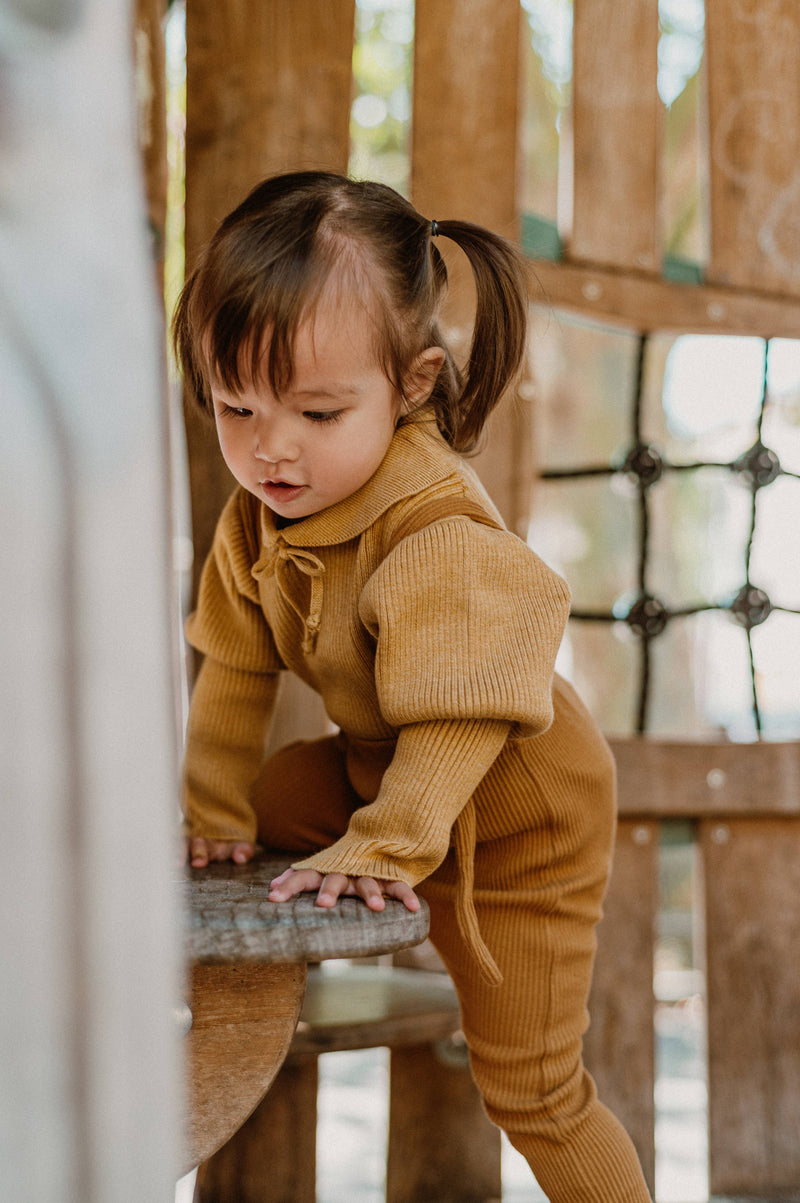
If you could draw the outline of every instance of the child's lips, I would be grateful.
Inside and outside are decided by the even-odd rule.
[[[268,479],[260,482],[261,489],[268,501],[276,501],[285,503],[295,499],[302,493],[306,486],[304,485],[278,479]]]

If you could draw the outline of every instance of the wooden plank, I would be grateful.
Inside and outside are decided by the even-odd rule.
[[[415,206],[435,219],[459,218],[479,222],[511,238],[519,236],[515,192],[516,175],[520,13],[517,0],[416,0],[411,191]]]
[[[183,1165],[183,1173],[210,1157],[234,1134],[267,1092],[288,1051],[293,1036],[305,989],[307,966],[295,964],[262,965],[245,963],[236,965],[196,965],[192,967],[190,1004],[193,1024],[186,1039],[189,1109]]]
[[[721,817],[727,815],[800,815],[800,743],[688,743],[631,738],[610,740],[617,763],[619,788],[619,806],[621,814],[665,817]]]
[[[433,219],[470,219],[515,240],[519,239],[519,217],[516,200],[521,15],[518,0],[416,0],[411,189],[414,204]],[[475,460],[475,466],[510,527],[525,534],[530,515],[531,461],[530,406],[509,396],[489,422],[486,448]],[[450,294],[443,318],[448,339],[457,356],[463,357],[468,347],[474,294],[469,270],[457,250],[442,237],[437,244],[450,274]]]
[[[294,0],[290,5],[277,0],[228,0],[223,16],[214,0],[193,0],[187,7],[186,251],[187,267],[221,220],[258,180],[282,170],[320,168],[345,172],[348,159],[354,0]],[[211,542],[216,520],[233,484],[216,445],[216,440],[193,410],[186,417],[194,548],[194,589]]]
[[[658,895],[658,855],[659,827],[656,822],[619,820],[613,871],[598,932],[598,949],[589,1004],[590,1025],[584,1040],[585,1061],[597,1084],[600,1098],[622,1122],[634,1142],[650,1191],[654,1190],[654,1087],[655,1065],[653,1011],[653,951]]]
[[[392,1050],[390,1064],[390,1103],[386,1203],[474,1203],[479,1200],[489,1203],[499,1203],[501,1192],[501,1136],[484,1111],[480,1096],[471,1075],[465,1046],[421,1044]]]
[[[656,272],[661,259],[658,216],[661,145],[661,106],[656,87],[659,26],[657,0],[575,0],[573,35],[573,206],[571,234],[568,238],[569,258]]]
[[[800,302],[792,298],[720,287],[683,285],[643,275],[537,259],[531,266],[530,298],[535,304],[575,312],[585,317],[644,331],[673,330],[685,333],[733,334],[794,338],[800,336]]]
[[[137,114],[138,140],[142,156],[148,215],[158,282],[162,291],[167,205],[166,55],[163,24],[166,12],[166,0],[136,0],[134,19],[134,74]]]
[[[699,834],[704,867],[707,951],[710,1188],[713,1193],[783,1198],[800,1184],[800,1040],[797,1035],[800,1004],[800,821],[794,818],[701,822]]]
[[[800,290],[800,20],[800,6],[793,0],[707,0],[706,9],[711,236],[709,280],[736,286],[797,294]]]
[[[285,1061],[262,1102],[234,1135],[214,1156],[199,1167],[192,1203],[316,1203],[316,1159],[318,1062],[316,1056]]]

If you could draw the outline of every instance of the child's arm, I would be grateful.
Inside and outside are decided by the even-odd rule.
[[[202,867],[211,860],[233,859],[241,863],[251,858],[256,835],[256,819],[249,800],[249,793],[263,760],[267,731],[272,715],[279,677],[277,673],[256,673],[234,669],[207,657],[198,675],[193,694],[188,726],[184,767],[184,808],[187,849],[193,867]]]
[[[258,554],[259,505],[241,489],[235,491],[220,517],[213,545],[201,578],[197,609],[187,621],[188,642],[205,656],[193,690],[185,750],[183,800],[185,819],[186,851],[195,867],[202,867],[211,860],[232,858],[241,862],[252,856],[257,824],[248,796],[264,756],[267,729],[272,715],[282,663],[260,606],[258,588],[251,571]]]
[[[370,578],[361,596],[361,619],[376,638],[376,689],[383,719],[399,730],[397,748],[376,800],[354,812],[345,835],[329,848],[295,864],[296,868],[417,884],[440,864],[449,848],[450,831],[510,736],[538,735],[549,727],[553,716],[552,683],[556,655],[569,612],[569,594],[564,582],[512,534],[455,518],[432,525],[401,541]],[[492,802],[501,812],[507,800],[500,796]]]

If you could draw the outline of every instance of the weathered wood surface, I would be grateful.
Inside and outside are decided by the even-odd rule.
[[[433,219],[463,219],[475,221],[515,240],[519,238],[519,217],[516,206],[517,134],[521,14],[517,0],[418,0],[415,8],[414,87],[412,130],[411,196],[418,210]],[[510,395],[488,421],[486,448],[475,458],[474,465],[508,524],[525,537],[529,520],[532,458],[530,407]],[[468,349],[474,299],[471,274],[463,256],[443,237],[436,243],[447,264],[451,285],[444,318],[448,340],[458,358]]]
[[[590,1025],[584,1040],[585,1062],[597,1082],[600,1098],[622,1122],[634,1142],[649,1186],[653,1191],[655,1174],[654,1111],[655,1057],[653,1019],[653,958],[658,896],[658,822],[621,820],[618,827],[612,875],[604,906],[604,916],[598,928],[598,950],[589,1005]]]
[[[214,0],[191,0],[186,13],[187,71],[186,160],[186,270],[222,219],[260,179],[286,169],[317,168],[346,171],[348,157],[354,0],[265,0],[255,5],[249,0],[228,0],[223,15]],[[221,456],[213,431],[188,405],[185,414],[187,436],[194,552],[194,590],[212,540],[217,518],[234,484]]]
[[[465,1048],[452,1047],[451,1057],[444,1056],[441,1046],[423,1043],[392,1049],[390,1063],[391,1084],[387,1165],[386,1203],[466,1203],[471,1200],[499,1201],[501,1197],[501,1131],[489,1121],[469,1070]]]
[[[166,51],[163,28],[166,11],[166,0],[135,0],[133,40],[134,74],[137,115],[138,141],[142,156],[146,199],[157,277],[163,288],[163,277],[167,200]]]
[[[698,830],[705,882],[709,1092],[709,1150],[711,1191],[783,1199],[800,1188],[800,821],[788,818],[703,821]]]
[[[297,964],[195,964],[191,970],[190,1005],[193,1025],[186,1039],[185,1055],[188,1074],[188,1100],[183,1173],[212,1156],[240,1127],[266,1093],[285,1058],[293,1036],[305,990],[306,966]]]
[[[693,743],[630,738],[610,740],[618,768],[620,814],[667,818],[695,818],[731,815],[800,815],[800,743]]]
[[[315,1056],[287,1060],[282,1066],[270,1090],[256,1109],[228,1142],[213,1156],[199,1166],[194,1195],[194,1203],[316,1203],[316,1169],[318,1062]]]
[[[797,83],[800,60],[800,8],[794,0],[706,0],[706,73],[708,84],[708,129],[710,213],[711,217],[709,280],[748,288],[796,294],[800,291],[800,88]]]
[[[568,238],[569,258],[654,272],[660,269],[661,253],[658,216],[661,149],[661,105],[656,88],[659,21],[657,0],[575,0],[573,43],[573,147],[572,232]]]
[[[384,912],[372,912],[360,898],[342,897],[332,909],[317,907],[314,894],[304,894],[282,904],[268,901],[269,882],[290,864],[290,860],[261,857],[242,867],[229,863],[213,864],[202,870],[190,870],[182,883],[186,905],[185,952],[189,962],[306,962],[332,958],[360,957],[390,952],[421,942],[428,935],[429,915],[425,900],[415,915],[397,900],[387,898]]]
[[[640,274],[577,264],[536,260],[532,265],[530,296],[533,303],[550,308],[563,308],[589,318],[621,325],[638,331],[671,330],[683,333],[734,334],[796,338],[800,329],[800,302],[759,292],[757,283],[751,290],[736,290],[724,287],[683,285]]]

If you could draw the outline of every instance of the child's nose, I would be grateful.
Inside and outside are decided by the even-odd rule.
[[[296,459],[298,452],[296,441],[291,431],[289,422],[281,415],[262,419],[257,426],[255,450],[256,457],[266,462],[275,463],[282,461]]]

